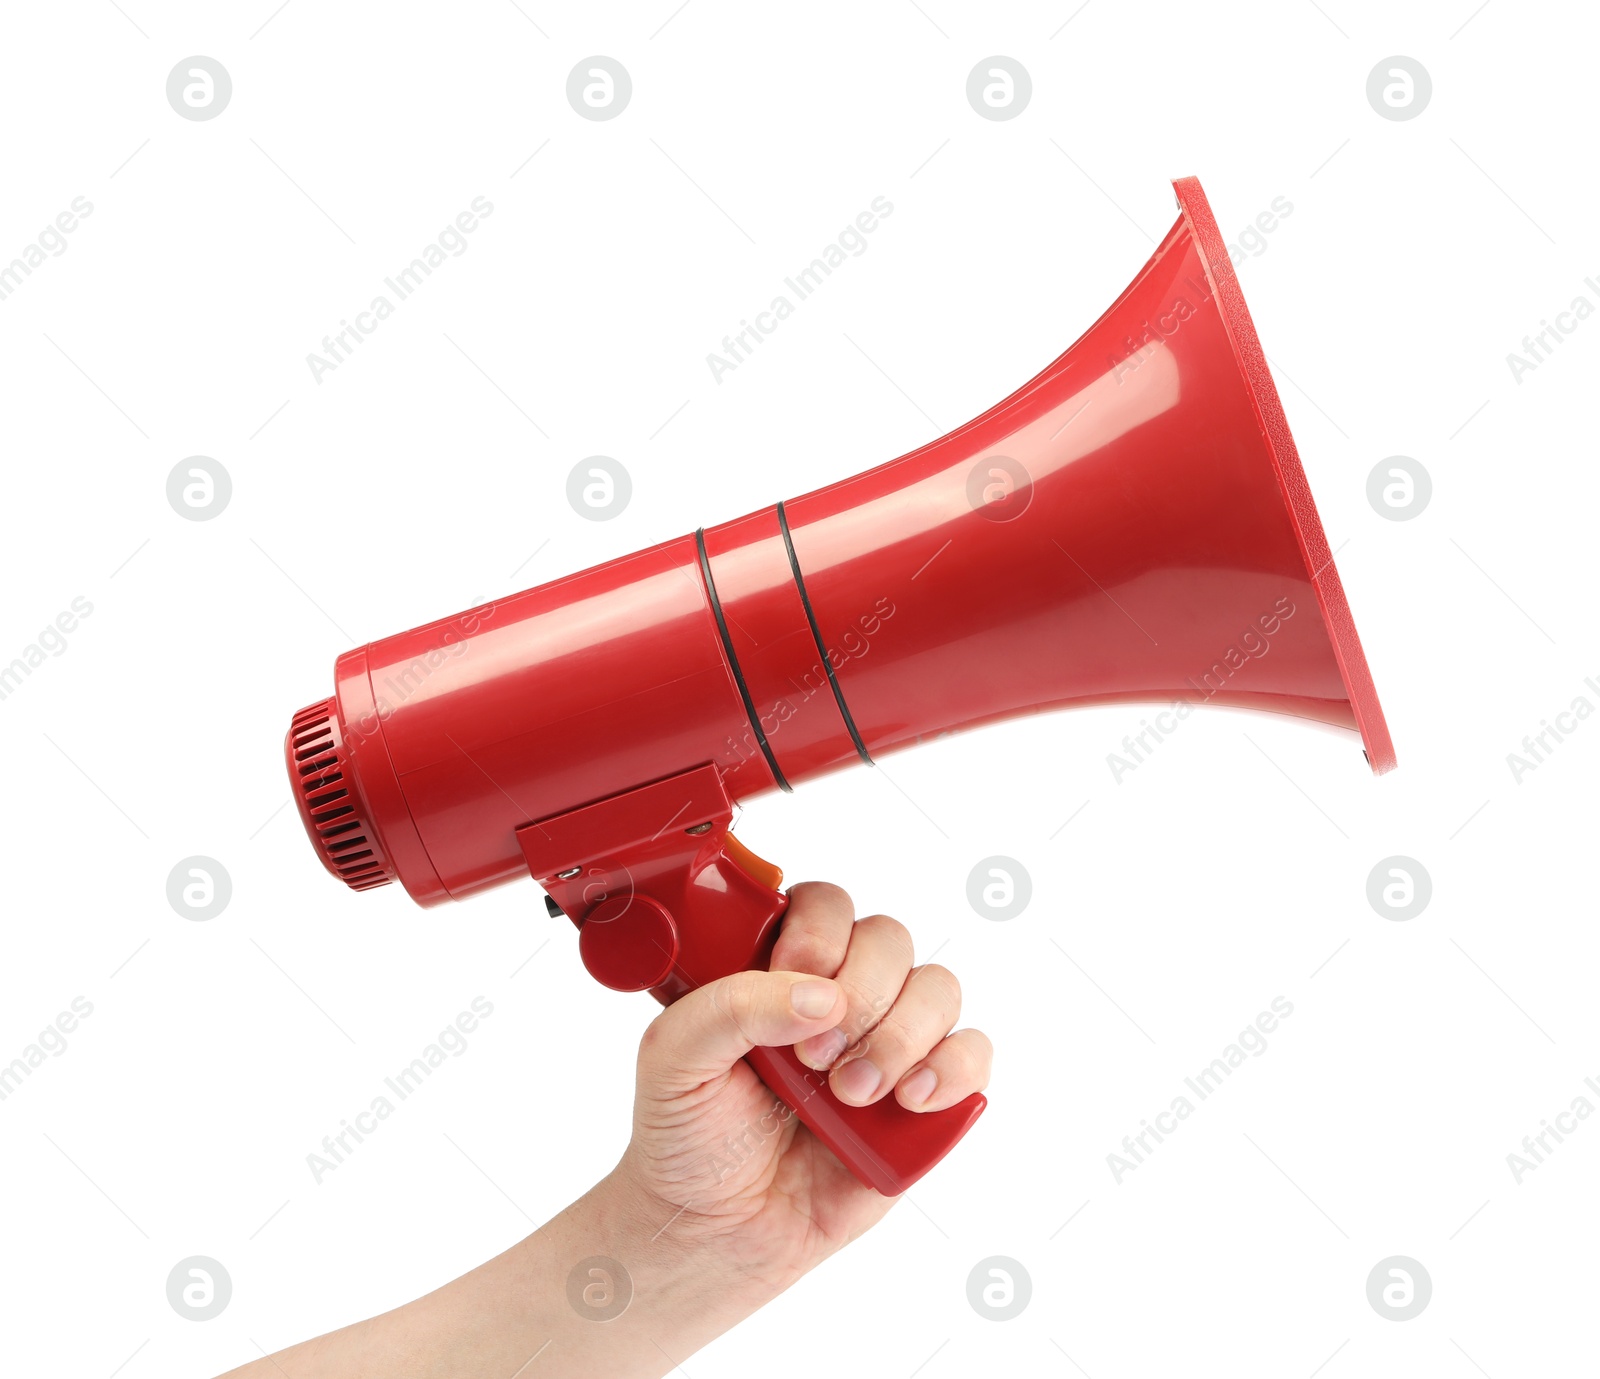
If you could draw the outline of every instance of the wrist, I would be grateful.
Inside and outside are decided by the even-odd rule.
[[[534,1300],[553,1344],[541,1361],[551,1375],[606,1375],[607,1379],[664,1374],[776,1296],[792,1279],[777,1281],[741,1266],[731,1234],[701,1230],[691,1207],[667,1203],[644,1187],[623,1163],[575,1203],[519,1245],[527,1297]]]
[[[734,1213],[700,1211],[691,1186],[680,1200],[665,1196],[626,1158],[574,1206],[575,1220],[617,1242],[619,1262],[624,1262],[633,1274],[635,1305],[647,1313],[673,1316],[683,1307],[705,1317],[725,1317],[729,1327],[769,1302],[805,1271],[778,1270],[752,1242],[753,1224]]]

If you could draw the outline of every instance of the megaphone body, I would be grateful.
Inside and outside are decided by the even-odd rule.
[[[329,870],[358,890],[396,880],[428,906],[531,874],[577,928],[584,965],[606,985],[668,1001],[733,971],[766,966],[785,905],[777,869],[751,855],[729,832],[733,805],[955,730],[1046,709],[1127,701],[1213,703],[1300,715],[1359,732],[1375,772],[1395,764],[1390,740],[1325,536],[1224,245],[1197,181],[1182,180],[1179,220],[1126,292],[1076,344],[990,412],[911,454],[805,495],[348,652],[336,662],[334,696],[295,715],[286,750],[300,813]],[[748,1059],[766,1083],[865,1182],[888,1194],[904,1190],[948,1150],[983,1110],[981,1095],[941,1112],[914,1115],[892,1100],[849,1108],[788,1050],[755,1049]]]

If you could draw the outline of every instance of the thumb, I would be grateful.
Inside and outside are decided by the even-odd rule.
[[[747,971],[728,976],[690,992],[664,1011],[648,1027],[639,1053],[639,1087],[658,1097],[677,1095],[723,1074],[755,1046],[788,1046],[836,1026],[844,1017],[848,1004],[839,983],[804,973]]]

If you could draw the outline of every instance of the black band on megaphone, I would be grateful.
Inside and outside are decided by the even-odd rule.
[[[695,532],[698,559],[727,662],[733,676],[755,738],[779,787],[786,792],[792,793],[792,789],[785,777],[762,729],[757,711],[737,658],[713,577],[706,547],[703,527]]]
[[[848,708],[819,628],[806,588],[793,543],[783,502],[776,503],[776,512],[797,590],[824,669],[843,721],[862,760],[869,765],[874,765]]]

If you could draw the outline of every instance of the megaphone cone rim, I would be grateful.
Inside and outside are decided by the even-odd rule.
[[[1382,774],[1397,765],[1393,744],[1351,613],[1282,404],[1216,220],[1198,178],[1191,176],[1173,180],[1177,202],[1193,235],[1236,362],[1251,395],[1330,639],[1367,757],[1374,774]]]

